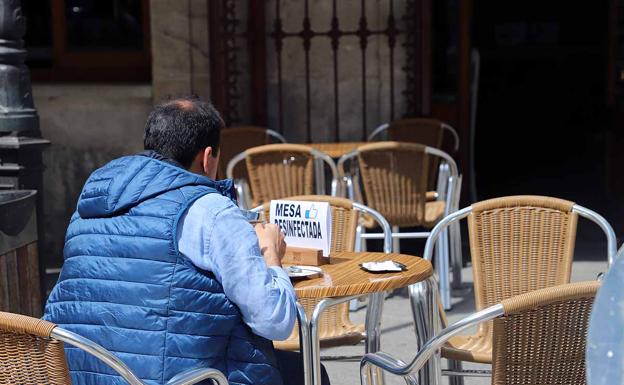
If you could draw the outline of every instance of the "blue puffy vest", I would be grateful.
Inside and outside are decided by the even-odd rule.
[[[178,222],[181,216],[192,203],[205,194],[218,193],[229,196],[231,181],[216,182],[165,162],[141,155],[120,158],[95,171],[88,179],[80,196],[76,213],[72,216],[65,240],[64,264],[60,277],[47,302],[44,318],[100,344],[123,360],[136,375],[148,384],[162,384],[181,371],[198,367],[211,367],[221,370],[232,384],[282,384],[271,341],[255,335],[243,321],[238,308],[224,295],[222,287],[210,272],[200,270],[178,251],[176,236]],[[73,384],[126,384],[123,380],[104,364],[81,350],[65,346]]]

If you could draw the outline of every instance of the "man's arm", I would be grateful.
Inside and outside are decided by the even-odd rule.
[[[276,251],[274,245],[278,240],[269,241],[275,234],[266,230],[257,230],[263,239],[264,258],[254,228],[245,220],[238,208],[231,204],[214,215],[209,208],[202,207],[210,200],[202,198],[191,207],[185,218],[179,244],[181,252],[191,259],[196,266],[213,272],[222,285],[226,296],[240,309],[244,321],[254,333],[272,340],[283,340],[289,336],[296,320],[295,293],[287,274],[279,266],[279,242]],[[197,214],[201,217],[200,227],[202,252],[198,253],[186,246],[186,233],[198,225]]]

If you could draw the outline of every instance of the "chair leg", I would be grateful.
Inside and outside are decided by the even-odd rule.
[[[410,302],[415,325],[415,332],[419,349],[431,338],[437,334],[440,330],[440,319],[438,311],[438,284],[434,276],[427,280],[409,286]],[[439,385],[441,382],[441,375],[440,356],[438,352],[417,375],[419,384]]]
[[[314,159],[315,183],[316,193],[322,195],[327,195],[325,184],[325,172],[324,163],[322,159]]]
[[[452,273],[453,277],[452,284],[453,288],[458,289],[462,289],[462,266],[463,262],[461,246],[461,239],[460,228],[458,223],[452,223],[450,231],[451,240],[452,260]]]
[[[385,292],[379,292],[377,293],[373,293],[368,296],[369,302],[367,310],[365,323],[366,327],[366,353],[374,353],[380,350],[381,346],[381,319],[385,297]],[[371,377],[371,385],[384,385],[384,372],[380,370],[372,370]]]
[[[361,234],[365,232],[365,228],[361,224],[357,226],[356,231],[356,235],[354,249],[355,252],[361,252],[363,247],[364,247],[365,250],[365,244],[363,243],[365,240],[361,238]],[[349,311],[353,312],[358,310],[358,299],[354,299],[349,302]]]
[[[450,275],[449,268],[448,231],[444,230],[441,234],[436,244],[436,248],[435,269],[438,274],[440,285],[440,293],[441,301],[445,310],[449,310],[451,306],[450,285],[449,281]]]
[[[392,245],[394,254],[395,253],[400,253],[400,239],[398,238],[394,238],[393,236],[393,245]],[[392,226],[392,232],[394,233],[398,233],[400,230],[398,226]]]
[[[361,238],[361,234],[363,234],[364,230],[364,228],[361,224],[357,226],[356,231],[356,236],[354,246],[354,252],[358,252],[362,251],[362,244],[364,240]]]
[[[463,376],[458,376],[452,375],[450,376],[449,377],[449,385],[464,385],[464,380]],[[461,361],[453,360],[449,359],[448,361],[449,369],[455,371],[461,371],[462,369],[462,365]]]
[[[367,250],[367,239],[363,238],[360,236],[357,237],[360,239],[359,250],[361,252],[366,252]],[[366,233],[366,229],[365,226],[361,225],[359,225],[360,233],[360,235]]]

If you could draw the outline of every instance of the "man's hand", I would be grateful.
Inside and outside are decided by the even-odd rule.
[[[286,246],[284,239],[285,237],[279,226],[275,224],[268,224],[262,223],[255,226],[255,230],[258,237],[259,245],[267,266],[277,266],[281,267],[281,260],[285,254]]]

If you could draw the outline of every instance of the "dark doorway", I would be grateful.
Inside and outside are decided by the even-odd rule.
[[[609,1],[575,2],[561,0],[545,1],[508,1],[474,0],[474,45],[481,54],[481,78],[479,90],[476,137],[476,165],[478,200],[513,194],[534,194],[554,196],[569,199],[600,212],[613,222],[619,222],[621,211],[611,209],[618,204],[610,200],[607,187],[607,133],[610,122],[610,112],[607,106],[608,42]]]

